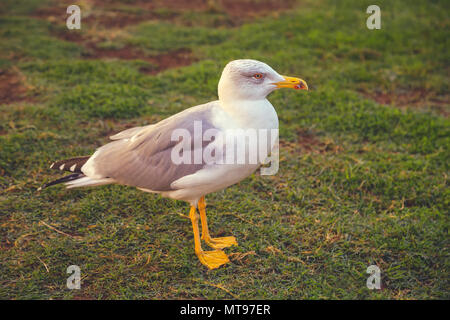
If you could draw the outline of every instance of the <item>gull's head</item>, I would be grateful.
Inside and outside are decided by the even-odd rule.
[[[279,74],[267,64],[256,60],[244,59],[230,61],[224,69],[221,76],[218,87],[219,100],[223,101],[230,100],[258,100],[265,99],[268,94],[279,88],[285,88],[302,89],[309,90],[305,81],[299,78],[283,76]]]

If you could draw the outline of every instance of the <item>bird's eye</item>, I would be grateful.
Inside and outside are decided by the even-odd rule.
[[[256,79],[260,79],[264,76],[260,73],[257,73],[252,76]]]

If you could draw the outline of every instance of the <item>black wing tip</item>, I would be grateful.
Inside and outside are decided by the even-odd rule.
[[[68,175],[58,179],[42,185],[42,186],[37,189],[38,192],[50,186],[58,184],[67,182],[81,178],[85,176],[84,174],[80,173],[75,173]]]

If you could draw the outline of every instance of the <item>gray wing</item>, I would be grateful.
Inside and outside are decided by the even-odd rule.
[[[167,191],[172,190],[171,183],[184,176],[192,174],[203,168],[205,163],[194,164],[194,160],[189,164],[174,164],[171,158],[172,150],[180,141],[171,141],[172,132],[178,128],[187,129],[194,138],[194,121],[201,121],[202,132],[215,127],[212,123],[213,111],[218,105],[216,101],[203,105],[193,107],[153,125],[145,127],[129,129],[113,137],[117,140],[99,148],[87,165],[91,166],[88,172],[95,172],[95,178],[112,178],[118,183],[156,191]],[[194,144],[192,140],[191,149],[191,155],[194,155]],[[203,148],[210,142],[202,142],[201,147]]]
[[[130,138],[139,132],[148,128],[154,125],[152,125],[143,127],[142,126],[130,128],[122,131],[110,137],[111,140],[119,140],[123,139]]]

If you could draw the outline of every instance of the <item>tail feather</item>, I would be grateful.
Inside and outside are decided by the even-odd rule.
[[[114,183],[114,180],[110,178],[94,179],[84,176],[79,177],[81,178],[66,183],[67,188],[69,189],[81,187],[88,187],[97,186]]]
[[[42,186],[37,190],[39,191],[50,186],[62,183],[66,184],[67,188],[73,188],[89,186],[95,186],[114,183],[113,179],[107,177],[103,178],[91,178],[86,176],[81,170],[83,166],[88,160],[91,156],[85,156],[83,157],[78,157],[60,161],[55,162],[49,167],[51,168],[63,171],[69,171],[73,173],[56,180],[50,182]]]
[[[81,173],[73,173],[75,174],[71,174],[45,184],[39,188],[38,187],[38,191],[39,191],[50,186],[54,185],[71,181],[79,179],[85,177],[85,175]]]
[[[55,170],[67,171],[71,172],[82,173],[81,170],[82,166],[86,163],[90,156],[84,156],[82,157],[77,157],[60,161],[55,162],[51,164],[50,168],[57,169]]]

